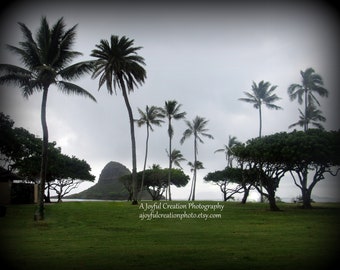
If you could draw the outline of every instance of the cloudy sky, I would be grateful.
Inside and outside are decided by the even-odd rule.
[[[215,140],[204,139],[206,143],[199,145],[199,160],[203,162],[205,169],[198,172],[197,199],[221,199],[222,195],[217,186],[203,182],[203,177],[209,172],[222,169],[226,166],[224,154],[213,152],[226,144],[230,134],[243,142],[258,135],[259,123],[258,111],[249,104],[237,100],[251,90],[252,83],[264,80],[278,86],[275,93],[282,99],[275,103],[285,109],[278,111],[263,110],[263,135],[288,130],[288,126],[298,120],[298,103],[289,101],[287,89],[290,84],[301,82],[300,71],[310,67],[323,77],[329,96],[328,100],[320,98],[322,114],[328,119],[324,126],[328,130],[339,129],[336,110],[339,101],[338,80],[339,63],[338,40],[339,23],[334,10],[323,1],[261,1],[217,2],[171,1],[160,4],[143,1],[143,5],[129,2],[107,1],[82,2],[74,1],[17,1],[3,9],[1,16],[0,62],[19,65],[18,60],[5,49],[5,44],[17,45],[22,38],[17,22],[25,23],[35,34],[42,16],[46,16],[51,26],[62,16],[68,28],[78,24],[76,42],[74,49],[84,54],[75,61],[91,60],[90,52],[101,39],[108,39],[112,34],[120,36],[124,35],[135,40],[135,45],[144,47],[138,53],[145,58],[147,75],[146,83],[130,95],[130,101],[134,111],[134,117],[138,118],[137,108],[144,109],[146,105],[164,106],[166,100],[178,100],[190,121],[197,115],[210,120],[207,127]],[[63,153],[85,159],[90,165],[97,181],[101,170],[110,160],[120,162],[131,169],[131,149],[128,117],[121,92],[111,97],[103,86],[98,92],[98,81],[86,76],[76,82],[94,95],[98,102],[75,96],[66,96],[52,87],[49,94],[47,116],[50,141],[56,141]],[[1,86],[1,110],[12,118],[17,126],[22,126],[38,136],[42,136],[40,117],[41,94],[36,94],[25,101],[18,88]],[[150,139],[148,167],[155,163],[166,168],[168,159],[165,150],[168,145],[167,126],[163,125],[152,133]],[[174,122],[174,147],[180,150],[188,161],[193,161],[193,140],[189,139],[181,146],[179,141],[186,127],[185,122]],[[315,194],[328,197],[335,196],[334,190],[339,189],[338,179],[332,178],[315,188]],[[144,157],[145,127],[136,129],[138,170],[142,170]],[[277,195],[284,198],[296,196],[300,193],[290,178],[282,180]],[[180,189],[173,188],[173,199],[187,199],[190,189],[189,185]],[[77,191],[85,189],[92,185],[83,183]],[[187,174],[191,174],[185,161],[183,166]]]

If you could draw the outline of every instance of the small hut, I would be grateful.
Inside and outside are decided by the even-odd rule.
[[[0,167],[0,216],[5,216],[6,212],[6,205],[10,204],[11,202],[11,190],[12,182],[21,178],[8,170],[4,169],[5,168]]]
[[[12,183],[14,180],[18,180],[21,178],[16,175],[8,170],[4,169],[5,168],[0,167],[0,205],[6,205],[10,203],[11,199],[11,189]]]

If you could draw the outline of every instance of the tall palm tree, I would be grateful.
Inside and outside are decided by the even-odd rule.
[[[131,144],[132,152],[132,181],[133,187],[132,204],[138,204],[137,199],[137,173],[136,148],[133,113],[128,97],[128,94],[133,91],[137,85],[142,85],[146,78],[146,72],[143,66],[145,65],[144,58],[138,55],[137,52],[142,47],[133,47],[135,40],[131,40],[124,36],[120,38],[115,35],[111,35],[110,41],[102,39],[99,44],[96,45],[96,49],[92,50],[91,56],[96,57],[92,78],[96,78],[100,75],[99,82],[99,90],[104,83],[105,83],[110,96],[115,92],[117,87],[121,89],[124,100],[128,113],[130,125]]]
[[[277,87],[278,86],[273,86],[268,82],[260,81],[258,85],[254,82],[253,81],[252,88],[252,93],[246,92],[243,93],[248,97],[246,98],[239,98],[239,100],[249,103],[253,104],[253,105],[255,109],[259,109],[259,119],[260,123],[259,130],[259,137],[261,137],[262,129],[262,104],[264,104],[267,108],[272,109],[279,110],[277,109],[282,109],[281,107],[273,104],[276,101],[280,99],[277,95],[273,93]]]
[[[162,110],[163,114],[165,115],[168,120],[168,125],[169,145],[169,153],[172,153],[172,140],[174,133],[173,127],[172,124],[172,119],[177,120],[179,120],[185,118],[186,112],[180,112],[182,104],[178,104],[176,100],[170,100],[165,102],[164,108]],[[170,201],[171,201],[171,192],[170,188],[171,178],[171,172],[172,164],[171,155],[169,155],[169,163],[168,184],[168,190],[167,194]]]
[[[214,139],[212,135],[205,133],[209,130],[205,127],[209,121],[202,117],[196,116],[193,120],[192,122],[188,121],[186,121],[186,123],[188,127],[184,132],[182,137],[180,141],[181,144],[183,144],[185,140],[193,135],[194,137],[194,163],[192,164],[197,165],[198,146],[198,142],[203,143],[205,143],[204,142],[201,137],[201,136],[206,137],[210,139]],[[194,166],[193,184],[192,193],[192,199],[194,202],[195,198],[196,176],[197,170],[196,166]]]
[[[48,129],[46,115],[47,100],[49,89],[51,85],[56,85],[58,90],[66,94],[74,94],[84,96],[96,101],[96,100],[91,94],[81,87],[69,82],[80,77],[86,73],[90,73],[92,68],[92,63],[87,61],[69,65],[75,57],[82,55],[80,52],[72,51],[72,47],[75,41],[76,25],[69,29],[65,29],[66,26],[62,17],[50,28],[46,17],[42,17],[40,26],[36,34],[36,39],[34,39],[30,30],[24,23],[18,23],[23,34],[24,41],[20,42],[18,47],[14,46],[8,45],[8,49],[15,54],[19,56],[24,67],[21,67],[8,64],[0,64],[0,71],[4,74],[0,78],[0,83],[5,84],[12,83],[21,88],[23,96],[27,98],[37,92],[42,92],[41,115],[41,121],[43,134],[42,153],[40,177],[38,210],[35,214],[35,220],[44,219],[44,194],[46,179],[48,148]]]
[[[224,148],[218,149],[213,153],[222,152],[224,152],[226,156],[227,166],[228,167],[232,167],[233,156],[233,152],[232,148],[240,143],[235,136],[233,136],[229,135],[228,145],[224,145]]]
[[[322,115],[322,111],[317,109],[315,105],[312,103],[307,106],[306,115],[299,109],[300,115],[300,120],[297,122],[289,126],[289,128],[291,128],[295,126],[300,126],[304,128],[306,130],[308,130],[308,125],[311,124],[317,128],[321,129],[325,129],[324,128],[320,123],[317,122],[325,122],[326,120],[327,119],[323,116]]]
[[[328,90],[323,87],[324,83],[322,78],[319,74],[315,73],[314,68],[308,68],[304,71],[300,71],[302,78],[302,84],[291,84],[288,89],[288,93],[291,100],[295,100],[297,98],[300,105],[304,102],[304,115],[307,116],[308,112],[307,112],[309,104],[315,103],[321,105],[313,93],[316,93],[322,97],[328,97]],[[304,127],[304,132],[308,129],[306,121]]]
[[[194,194],[195,192],[195,185],[194,185],[196,182],[196,171],[202,169],[204,169],[203,164],[202,162],[197,160],[196,162],[192,163],[193,162],[188,162],[188,166],[189,165],[191,169],[189,170],[192,172],[194,172],[194,176],[193,179],[189,196],[188,200],[190,201],[192,199],[194,202],[195,198]],[[195,182],[194,180],[195,178]]]
[[[141,189],[140,196],[142,195],[143,191],[145,172],[147,160],[148,152],[149,136],[150,130],[153,131],[153,125],[160,126],[164,121],[159,118],[164,118],[164,116],[161,111],[161,109],[155,106],[153,106],[149,107],[148,104],[145,109],[145,111],[142,111],[139,107],[138,109],[139,115],[140,113],[140,117],[137,121],[138,126],[140,127],[144,125],[146,125],[146,138],[145,155],[141,185]]]

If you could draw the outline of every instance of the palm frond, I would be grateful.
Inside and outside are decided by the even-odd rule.
[[[197,139],[199,142],[204,143],[200,136],[201,135],[208,138],[213,139],[213,136],[205,132],[209,130],[205,128],[208,122],[205,118],[197,116],[196,116],[192,122],[186,120],[185,122],[188,127],[184,132],[182,137],[180,141],[181,144],[188,138],[193,135],[195,136],[195,140]]]
[[[23,75],[29,77],[33,76],[32,75],[32,72],[30,70],[22,68],[22,67],[17,66],[9,64],[0,64],[0,74],[2,73]]]
[[[298,98],[299,105],[300,104],[302,103],[302,98],[301,98],[304,92],[304,87],[299,84],[291,84],[288,88],[288,94],[290,98],[291,101],[296,100],[294,99]]]
[[[210,139],[214,139],[214,137],[210,134],[206,133],[202,133],[202,136],[206,137]]]
[[[96,102],[96,100],[94,96],[87,91],[81,87],[72,83],[64,81],[58,81],[57,85],[62,92],[69,95],[71,94],[78,95],[82,96],[87,97]]]
[[[149,107],[148,104],[145,109],[145,112],[138,108],[138,113],[139,111],[140,117],[138,121],[137,119],[137,123],[139,127],[145,124],[149,127],[152,132],[153,130],[153,125],[160,126],[164,121],[159,118],[161,118],[165,117],[164,116],[160,111],[160,108],[153,106]]]
[[[225,144],[225,148],[218,149],[213,152],[215,153],[222,152],[226,152],[226,146]]]
[[[272,104],[268,103],[265,103],[265,104],[267,108],[272,109],[278,110],[283,109],[282,107]]]
[[[315,127],[321,130],[324,130],[324,128],[322,124],[315,122],[310,123]]]
[[[59,70],[59,75],[65,80],[72,80],[80,78],[82,75],[91,73],[93,71],[94,65],[94,61],[82,61],[84,62],[79,62],[70,66],[69,66],[64,69],[60,71]]]
[[[192,129],[189,128],[185,130],[182,137],[180,141],[181,144],[183,144],[185,140],[189,138],[193,133]]]

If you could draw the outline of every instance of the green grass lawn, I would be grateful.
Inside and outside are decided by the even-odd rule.
[[[1,250],[1,266],[6,264],[13,269],[59,269],[63,270],[68,269],[177,269],[267,269],[332,269],[327,266],[339,260],[340,234],[340,204],[316,204],[312,210],[303,210],[292,204],[280,204],[281,212],[269,212],[267,204],[251,203],[244,205],[237,203],[218,203],[225,206],[223,211],[184,209],[180,210],[158,209],[158,214],[181,213],[185,212],[197,215],[201,213],[209,214],[220,213],[222,218],[213,217],[206,220],[196,217],[180,219],[162,217],[150,220],[141,220],[138,216],[144,212],[139,206],[134,206],[127,202],[67,202],[63,203],[46,205],[46,220],[37,222],[33,222],[34,205],[12,205],[8,207],[6,216],[0,218]],[[196,202],[196,204],[216,205],[218,202]],[[188,202],[171,202],[177,204],[188,206]]]

